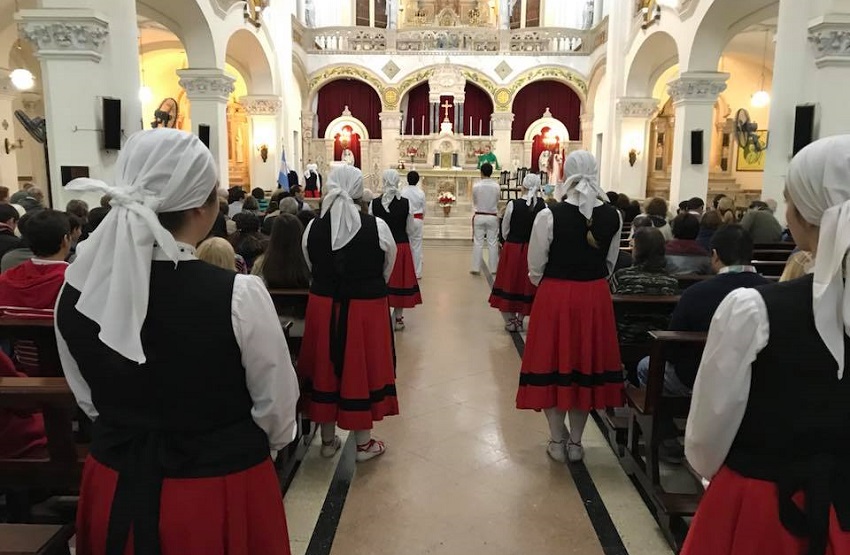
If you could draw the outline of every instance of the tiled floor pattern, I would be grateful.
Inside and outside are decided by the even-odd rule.
[[[425,304],[406,314],[407,330],[397,335],[399,397],[402,415],[376,424],[375,435],[387,441],[388,451],[384,456],[356,467],[331,554],[350,555],[570,554],[595,555],[603,552],[567,467],[550,461],[544,453],[548,431],[542,415],[513,408],[520,360],[510,336],[504,332],[501,316],[486,303],[489,292],[484,276],[472,276],[467,272],[469,248],[426,247],[425,276],[421,283]],[[588,468],[630,555],[669,554],[653,520],[594,424],[589,422],[585,442]],[[304,554],[333,470],[333,462],[321,461],[311,452],[286,499],[294,555]]]

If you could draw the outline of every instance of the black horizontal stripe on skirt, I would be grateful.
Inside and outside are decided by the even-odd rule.
[[[568,373],[561,373],[558,371],[542,374],[536,373],[524,373],[520,375],[520,387],[526,386],[537,387],[546,387],[550,386],[567,387],[575,386],[584,387],[597,387],[612,384],[618,384],[623,383],[624,377],[621,370],[611,370],[605,372],[590,374],[585,374],[575,371]]]
[[[494,288],[491,294],[502,299],[510,301],[525,302],[531,304],[534,300],[534,296],[515,293],[511,293],[507,292],[500,288]]]
[[[417,286],[410,288],[398,288],[388,287],[387,289],[388,295],[393,296],[413,296],[420,293],[420,289],[417,284]]]
[[[397,397],[396,385],[392,384],[388,385],[379,390],[371,391],[369,399],[354,399],[342,398],[338,392],[324,392],[313,389],[311,383],[306,385],[310,395],[311,402],[325,404],[330,404],[337,405],[339,409],[352,412],[361,411],[370,411],[373,404],[379,403],[383,401],[388,397]]]

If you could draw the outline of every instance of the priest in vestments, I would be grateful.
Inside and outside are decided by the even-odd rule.
[[[491,147],[487,145],[483,154],[479,155],[478,160],[478,169],[480,170],[482,166],[487,162],[497,170],[501,169],[498,162],[496,155],[492,151]]]

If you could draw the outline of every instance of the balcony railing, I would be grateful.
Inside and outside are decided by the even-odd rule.
[[[435,53],[450,52],[454,54],[507,53],[514,55],[588,55],[607,42],[607,18],[591,30],[583,30],[560,28],[531,28],[507,31],[475,27],[420,27],[409,29],[393,30],[365,27],[342,27],[306,28],[298,20],[293,18],[293,42],[300,45],[308,54],[342,54]]]

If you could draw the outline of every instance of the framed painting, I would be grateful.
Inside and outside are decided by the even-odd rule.
[[[769,131],[765,130],[759,130],[754,133],[758,138],[759,148],[752,144],[743,149],[739,143],[738,148],[737,165],[736,169],[740,172],[763,172],[765,168],[765,164],[769,138]]]

